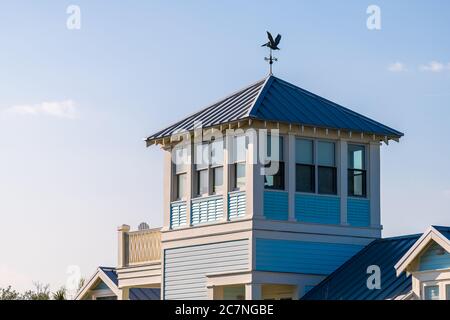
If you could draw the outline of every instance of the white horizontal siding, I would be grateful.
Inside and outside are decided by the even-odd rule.
[[[216,243],[194,246],[170,249],[166,249],[164,253],[164,299],[207,299],[206,276],[208,274],[242,271],[249,269],[249,241],[247,239],[233,241]]]

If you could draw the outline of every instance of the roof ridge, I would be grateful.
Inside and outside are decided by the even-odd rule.
[[[169,125],[165,126],[164,128],[145,138],[146,141],[150,139],[152,136],[155,136],[161,133],[169,128],[177,125],[189,118],[193,117],[205,111],[230,98],[249,89],[254,86],[258,85],[261,83],[265,82],[271,76],[267,76],[263,78],[246,86],[243,88],[233,91],[232,93],[214,101],[214,102],[209,104],[205,107],[203,107],[199,110],[192,113],[188,115],[183,117],[183,119],[173,122]]]
[[[446,229],[450,230],[450,226],[433,225],[431,225],[432,227],[437,229],[441,228],[442,229]]]
[[[375,241],[390,241],[401,240],[409,238],[419,237],[423,234],[421,233],[418,233],[414,234],[404,235],[388,237],[384,238],[380,238]]]
[[[317,98],[326,103],[332,107],[336,108],[345,112],[352,115],[376,125],[381,126],[392,131],[397,132],[399,136],[403,136],[404,134],[403,133],[383,124],[368,117],[352,110],[337,103],[325,98],[318,95],[310,91],[293,84],[277,77],[273,76],[275,78],[281,82],[281,83],[301,91],[306,94],[314,98]]]
[[[274,75],[271,75],[267,76],[264,83],[261,88],[259,93],[254,101],[252,105],[249,109],[247,113],[247,117],[253,116],[257,111],[260,105],[269,89],[273,82],[276,77],[272,76]]]

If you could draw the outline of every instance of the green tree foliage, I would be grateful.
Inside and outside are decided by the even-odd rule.
[[[65,287],[62,287],[56,291],[52,294],[53,300],[66,300],[66,295],[67,291]]]
[[[20,300],[21,294],[18,292],[12,289],[9,285],[6,289],[2,288],[0,288],[0,300]]]
[[[47,284],[45,285],[39,282],[34,283],[34,289],[25,291],[23,294],[15,290],[10,286],[6,288],[0,288],[0,300],[52,300],[50,299],[57,300],[66,300],[67,298],[66,294],[67,292],[65,288],[66,287],[62,287],[58,290],[53,293],[50,292],[50,286]]]

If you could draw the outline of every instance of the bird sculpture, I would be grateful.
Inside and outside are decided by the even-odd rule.
[[[268,42],[262,45],[262,47],[264,46],[268,47],[272,50],[280,50],[280,48],[278,48],[278,44],[279,44],[281,39],[281,35],[279,33],[274,40],[273,37],[270,32],[267,31],[268,40],[269,40]]]
[[[269,31],[267,31],[268,42],[262,45],[262,47],[266,47],[270,48],[269,57],[265,57],[265,60],[269,62],[269,74],[272,75],[272,65],[274,61],[277,61],[277,58],[272,56],[272,50],[280,50],[279,46],[278,48],[278,44],[279,44],[281,39],[281,35],[279,34],[277,35],[275,39],[273,37]]]

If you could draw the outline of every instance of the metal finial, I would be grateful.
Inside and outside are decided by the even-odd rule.
[[[269,41],[261,46],[267,46],[270,50],[269,55],[269,57],[265,57],[264,59],[269,62],[269,75],[272,75],[272,66],[274,61],[278,61],[278,59],[272,55],[272,51],[275,50],[280,50],[279,46],[278,48],[278,44],[279,44],[281,39],[281,35],[279,33],[274,40],[271,34],[271,33],[267,31],[268,41],[269,39]]]

